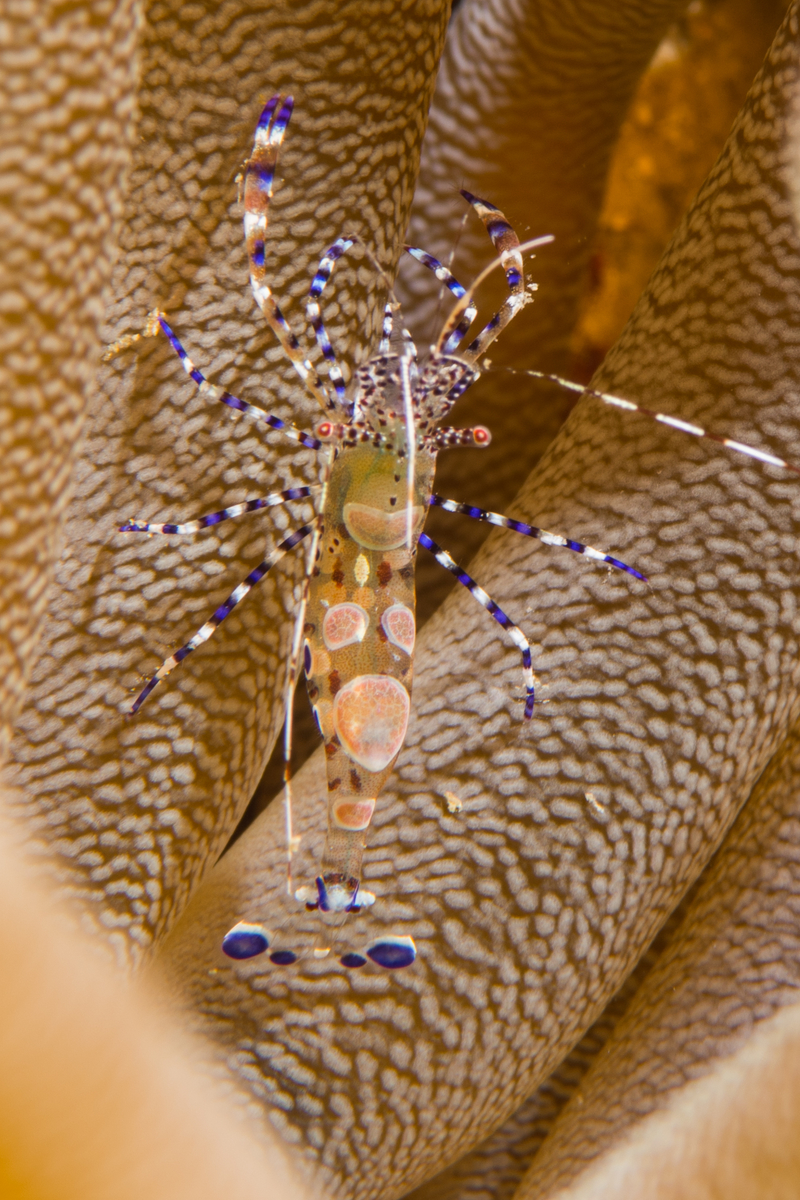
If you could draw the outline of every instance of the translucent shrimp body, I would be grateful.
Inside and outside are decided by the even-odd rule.
[[[311,579],[304,643],[304,662],[309,696],[326,748],[328,831],[322,869],[323,891],[300,889],[297,897],[336,910],[371,903],[371,894],[358,890],[365,837],[377,800],[403,744],[409,718],[415,632],[414,560],[433,480],[436,456],[426,451],[417,454],[413,484],[412,547],[408,548],[404,497],[405,473],[402,462],[389,451],[367,444],[343,450],[334,465],[329,486],[328,506],[319,560]]]

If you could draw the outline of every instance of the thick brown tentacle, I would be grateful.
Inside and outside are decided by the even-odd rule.
[[[33,1196],[64,1200],[141,1200],[219,1200],[309,1200],[322,1192],[287,1162],[286,1148],[267,1130],[256,1136],[237,1110],[229,1089],[215,1087],[198,1065],[199,1053],[179,1027],[162,1019],[155,995],[139,981],[132,987],[60,910],[35,874],[21,863],[18,840],[0,820],[0,951],[7,966],[0,977],[0,1192],[5,1200],[29,1200]]]
[[[409,1194],[405,1200],[511,1200],[557,1120],[627,1012],[642,983],[657,962],[671,935],[678,926],[686,905],[685,900],[666,922],[652,944],[598,1018],[545,1081],[515,1111],[502,1125],[454,1163]]]
[[[3,252],[0,256],[0,384],[3,416],[0,437],[0,681],[0,760],[5,758],[40,635],[72,479],[72,466],[100,354],[99,324],[103,294],[111,273],[130,158],[137,65],[137,5],[131,0],[113,5],[97,0],[77,10],[46,1],[32,8],[12,5],[5,13],[0,58],[0,107],[3,113],[3,169],[0,187]]]
[[[648,1114],[672,1106],[686,1083],[714,1073],[728,1056],[738,1051],[779,1008],[797,1003],[800,980],[800,929],[796,917],[800,879],[797,862],[800,825],[800,732],[796,727],[779,749],[704,876],[700,889],[656,966],[639,991],[623,1022],[555,1127],[520,1190],[518,1200],[538,1200],[573,1182],[583,1170],[623,1141]]]
[[[571,1185],[557,1192],[558,1200],[613,1200],[621,1195],[634,1195],[642,1200],[682,1200],[686,1195],[707,1200],[723,1195],[729,1200],[745,1200],[765,1196],[792,1199],[797,1193],[800,1158],[796,1131],[800,1115],[800,1005],[790,1004],[757,1025],[749,1039],[717,1063],[711,1072],[687,1083],[668,1098],[665,1109],[653,1113],[632,1128],[623,1143],[614,1146]]]
[[[614,156],[602,221],[604,229],[596,251],[602,267],[600,287],[581,319],[581,348],[604,347],[606,331],[618,329],[626,296],[631,305],[646,279],[650,253],[659,252],[669,227],[668,207],[679,214],[681,202],[689,205],[708,163],[715,157],[714,128],[722,146],[734,116],[783,16],[786,4],[767,7],[744,0],[733,0],[713,10],[695,10],[678,35],[673,30],[640,84]],[[573,1091],[610,1029],[609,1016],[618,1017],[617,998],[554,1073],[500,1129],[413,1194],[415,1200],[461,1200],[510,1200],[554,1118]],[[696,113],[703,112],[703,121],[697,124]]]

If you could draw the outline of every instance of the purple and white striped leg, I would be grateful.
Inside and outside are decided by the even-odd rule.
[[[458,300],[466,294],[466,290],[455,278],[446,266],[424,250],[406,245],[404,248],[406,252],[433,272],[436,278],[447,287]],[[471,303],[466,309],[462,318],[458,325],[448,337],[441,351],[444,355],[452,355],[467,332],[474,319],[477,312],[477,307]]]
[[[323,291],[331,276],[336,262],[353,244],[352,240],[339,238],[325,253],[320,261],[317,272],[312,282],[306,310],[308,318],[314,330],[317,343],[323,355],[329,364],[329,377],[334,386],[339,404],[343,406],[345,395],[345,382],[323,323],[319,301]]]
[[[284,351],[307,388],[325,411],[333,410],[334,404],[316,370],[304,354],[296,337],[281,311],[265,279],[265,242],[268,223],[268,212],[278,155],[293,108],[292,96],[277,95],[272,97],[263,110],[257,127],[252,154],[245,167],[243,195],[244,207],[244,228],[250,266],[251,285],[256,302],[276,335]]]
[[[378,355],[389,355],[391,351],[391,339],[393,331],[393,308],[391,302],[387,301],[384,307],[384,314],[382,326],[382,336],[379,344]]]
[[[130,710],[130,716],[136,713],[160,681],[170,674],[173,669],[194,650],[210,638],[222,622],[251,590],[257,584],[263,579],[273,566],[306,537],[315,528],[315,524],[308,524],[301,527],[281,542],[269,556],[259,564],[215,611],[207,622],[181,647],[165,660],[138,695]]]
[[[280,147],[293,110],[293,97],[275,93],[268,101],[259,117],[254,138],[254,149],[260,152],[259,157],[254,163],[248,164],[257,181],[259,189],[270,199],[274,180],[274,171]],[[276,117],[279,102],[282,106]]]
[[[230,408],[248,415],[283,433],[287,437],[310,449],[319,450],[322,444],[318,439],[276,417],[257,406],[242,400],[207,380],[188,355],[181,343],[168,324],[163,314],[155,311],[150,317],[166,336],[180,360],[185,372],[198,386],[199,392],[221,402]]]
[[[492,617],[498,622],[521,652],[522,656],[524,684],[526,689],[525,719],[530,719],[533,712],[535,697],[530,645],[522,631],[477,583],[473,578],[458,565],[448,553],[423,532],[419,539],[419,544],[432,553],[438,563],[452,574],[473,596]]]
[[[530,293],[537,289],[535,284],[526,284],[523,277],[518,288],[466,350],[458,354],[458,358],[472,365],[509,322],[532,298]],[[442,356],[442,349],[482,282],[498,267],[506,267],[506,253],[489,263],[473,282],[462,297],[456,301],[438,336],[432,356]],[[554,241],[553,235],[544,235],[515,246],[514,251],[521,257],[524,253]],[[507,279],[510,272],[506,269]]]
[[[500,258],[510,292],[516,291],[524,282],[524,273],[519,240],[513,228],[500,210],[489,202],[474,195],[462,188],[460,193],[474,209],[481,220]]]
[[[773,454],[709,431],[676,417],[665,414],[617,396],[599,391],[552,374],[527,369],[514,372],[555,383],[568,390],[596,398],[610,406],[631,412],[637,412],[671,428],[701,438],[705,438],[739,453],[769,465],[786,469],[795,474],[800,475],[799,467]]]
[[[345,248],[358,244],[375,270],[386,286],[390,298],[385,305],[381,339],[378,354],[391,354],[391,341],[394,328],[394,313],[400,311],[400,305],[397,299],[392,281],[369,245],[356,233],[348,233],[342,240],[345,244]],[[417,360],[417,350],[409,331],[403,326],[401,317],[401,331],[404,347],[403,351],[410,359]]]
[[[265,497],[249,500],[229,506],[224,509],[184,523],[150,523],[131,519],[118,530],[122,533],[140,532],[150,534],[164,534],[168,535],[193,533],[205,528],[218,525],[226,520],[269,507],[307,498],[322,491],[320,484],[291,488]]]
[[[606,563],[625,572],[646,583],[646,577],[628,565],[603,551],[503,515],[433,494],[430,498],[430,505],[439,507],[448,512],[462,514],[474,519],[487,522],[496,526],[508,529],[539,540],[547,545],[563,547],[592,559]]]
[[[462,189],[461,194],[472,205],[485,227],[499,256],[506,278],[510,294],[502,306],[465,350],[464,356],[468,362],[476,361],[500,333],[531,299],[530,293],[526,291],[523,260],[517,235],[501,211],[489,202],[481,199]]]

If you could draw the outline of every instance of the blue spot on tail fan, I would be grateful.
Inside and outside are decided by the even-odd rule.
[[[270,954],[270,960],[275,964],[281,966],[291,965],[297,961],[297,955],[293,952],[289,950],[280,950]]]
[[[367,963],[367,959],[361,954],[354,952],[348,952],[341,956],[339,961],[344,966],[351,969],[363,967]]]
[[[365,951],[366,955],[379,966],[390,969],[397,969],[409,966],[413,963],[416,957],[416,948],[412,937],[398,936],[379,939],[371,944]]]
[[[238,923],[228,931],[223,939],[222,946],[223,951],[228,957],[238,960],[248,959],[261,954],[269,948],[269,938],[265,929],[260,925],[242,921]]]

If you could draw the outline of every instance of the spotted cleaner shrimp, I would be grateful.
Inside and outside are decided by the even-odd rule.
[[[552,240],[548,236],[522,245],[500,209],[468,192],[461,193],[483,223],[498,256],[466,290],[436,258],[413,246],[405,249],[449,290],[456,301],[425,361],[420,363],[390,286],[377,353],[354,371],[348,387],[323,324],[320,301],[338,259],[360,240],[355,234],[340,237],[323,255],[310,289],[306,312],[328,371],[326,383],[303,351],[267,284],[265,238],[276,163],[293,108],[292,96],[276,95],[267,103],[257,124],[253,152],[245,167],[243,189],[245,235],[254,297],[308,391],[325,413],[311,435],[210,383],[193,363],[160,310],[152,313],[144,335],[164,334],[200,391],[322,455],[320,483],[257,497],[184,523],[126,522],[121,533],[188,534],[255,511],[311,497],[317,501],[316,518],[293,531],[241,582],[191,639],[169,656],[147,681],[130,709],[133,715],[174,668],[205,641],[280,559],[309,537],[309,564],[296,617],[286,680],[284,741],[286,834],[289,892],[308,909],[343,915],[374,905],[375,896],[361,885],[362,855],[375,806],[404,742],[409,719],[415,636],[414,562],[419,545],[431,553],[493,617],[520,651],[525,693],[524,720],[532,717],[535,693],[530,644],[521,629],[454,559],[422,530],[428,510],[434,505],[584,555],[646,582],[643,574],[605,552],[503,515],[448,499],[432,491],[437,455],[443,449],[487,446],[491,435],[483,425],[464,430],[439,425],[479,375],[478,362],[493,341],[531,300],[533,286],[526,281],[522,254]],[[292,889],[291,861],[297,842],[292,829],[290,772],[292,701],[301,658],[314,715],[325,745],[327,777],[327,834],[320,871],[313,884]],[[629,401],[540,371],[529,374],[694,435],[708,438],[768,464],[800,471],[780,458]],[[247,959],[268,951],[276,966],[296,962],[295,950],[277,948],[261,923],[240,921],[225,936],[222,949],[232,959]],[[346,968],[362,967],[370,960],[389,969],[412,964],[417,952],[411,937],[383,937],[360,952],[349,951],[338,959]],[[462,348],[477,312],[473,299],[477,287],[495,266],[504,269],[509,296],[484,328]]]

